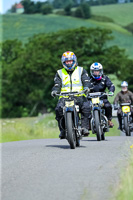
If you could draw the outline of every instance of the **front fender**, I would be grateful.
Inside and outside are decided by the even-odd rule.
[[[93,111],[96,110],[100,110],[102,108],[98,107],[93,107]]]

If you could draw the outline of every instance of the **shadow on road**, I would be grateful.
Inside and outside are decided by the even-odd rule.
[[[100,142],[96,140],[98,139],[89,139],[87,140],[83,140],[81,141],[93,142]],[[103,141],[109,141],[106,139],[104,140],[100,140]]]
[[[46,145],[46,147],[60,148],[63,149],[70,149],[70,146],[68,145]],[[81,145],[80,147],[75,147],[78,148],[86,148],[86,147]]]

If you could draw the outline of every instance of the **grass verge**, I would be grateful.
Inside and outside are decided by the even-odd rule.
[[[1,120],[2,130],[1,139],[0,137],[0,142],[7,142],[23,140],[40,139],[54,138],[58,138],[59,132],[57,122],[55,119],[55,115],[51,113],[52,114],[48,114],[37,117],[27,118],[8,119],[5,119]],[[114,119],[115,127],[112,129],[110,129],[110,132],[105,135],[110,136],[112,136],[119,135],[119,131],[117,129],[117,125]],[[90,137],[95,137],[95,135],[94,134],[90,134]]]
[[[120,184],[118,190],[115,200],[133,200],[133,145],[130,147],[132,152],[131,153],[130,161],[125,173],[122,174],[124,175],[122,175]]]

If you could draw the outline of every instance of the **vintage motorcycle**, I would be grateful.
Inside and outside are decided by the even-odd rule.
[[[121,103],[120,106],[122,110],[122,131],[125,132],[126,136],[131,136],[132,126],[132,122],[131,111],[130,113],[131,109],[131,103]],[[113,108],[116,110],[120,107],[118,105]]]
[[[91,125],[91,129],[93,134],[96,134],[97,140],[98,141],[105,140],[105,132],[109,132],[108,120],[106,116],[105,115],[105,111],[103,107],[104,105],[103,100],[101,100],[101,97],[106,96],[104,95],[109,96],[110,96],[110,95],[104,92],[105,93],[101,92],[95,92],[93,93],[89,93],[88,98],[90,100],[92,111]]]
[[[80,141],[82,138],[82,131],[80,122],[79,107],[80,106],[76,105],[76,99],[74,97],[75,95],[84,94],[84,91],[80,92],[76,92],[62,93],[56,95],[59,96],[63,96],[67,98],[64,98],[63,116],[60,121],[61,128],[62,127],[65,131],[65,136],[68,141],[69,144],[71,149],[75,149],[75,148],[80,146]],[[65,124],[65,127],[62,125]]]

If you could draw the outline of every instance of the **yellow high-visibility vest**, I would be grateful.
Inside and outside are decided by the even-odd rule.
[[[66,91],[66,93],[69,92],[79,92],[83,90],[83,85],[81,80],[81,76],[83,71],[83,67],[81,67],[77,66],[71,75],[71,77],[68,73],[65,69],[66,68],[61,69],[57,71],[62,81],[62,85],[61,92],[65,93]],[[79,95],[77,96],[81,96],[83,95]]]

